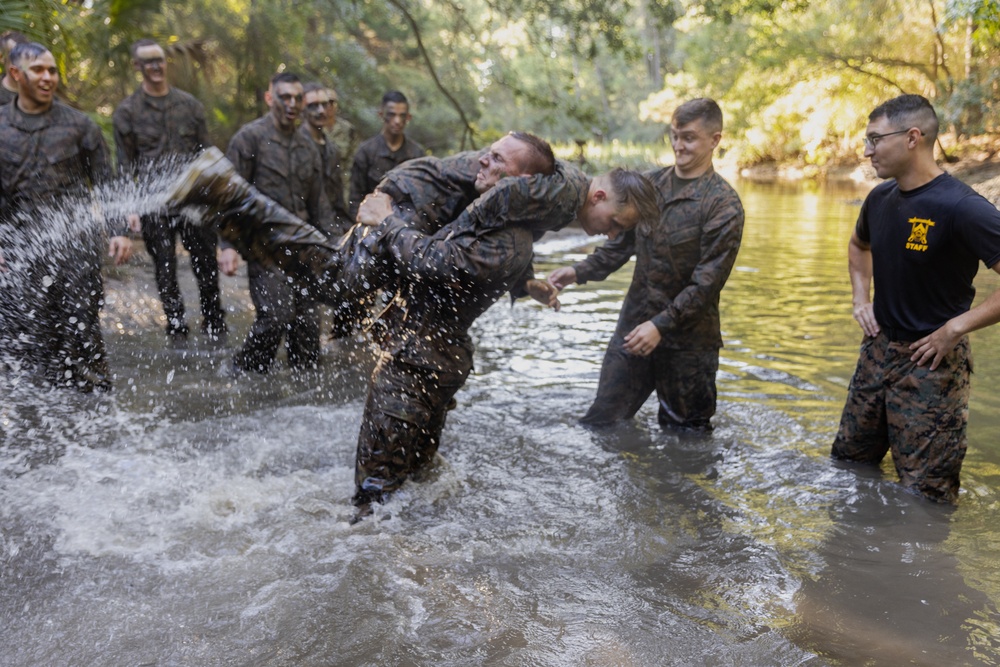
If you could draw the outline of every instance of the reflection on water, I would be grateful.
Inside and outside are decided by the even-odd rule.
[[[298,378],[281,369],[265,380],[229,377],[224,371],[231,350],[165,350],[149,265],[115,271],[108,281],[109,304],[104,323],[118,388],[113,396],[85,396],[6,386],[0,413],[0,635],[4,665],[921,665],[997,663],[1000,538],[992,526],[1000,497],[1000,428],[998,331],[977,332],[969,453],[958,510],[934,507],[899,490],[890,464],[883,471],[834,465],[827,457],[861,336],[851,318],[845,247],[863,192],[743,183],[748,222],[738,265],[723,295],[724,348],[720,369],[720,412],[711,436],[662,431],[651,401],[630,425],[592,432],[575,424],[594,395],[601,357],[630,277],[626,269],[606,282],[566,291],[559,314],[528,304],[498,304],[476,325],[477,367],[447,424],[439,462],[423,482],[406,486],[374,519],[350,528],[353,455],[371,352],[362,341],[330,342],[322,369]],[[546,272],[589,251],[583,234],[570,231],[541,241],[537,270]],[[227,279],[224,296],[235,346],[250,325],[244,279]],[[980,276],[983,292],[1000,287],[997,276]]]

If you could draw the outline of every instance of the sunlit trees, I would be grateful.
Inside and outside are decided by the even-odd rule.
[[[222,144],[239,125],[264,112],[263,93],[274,71],[292,70],[335,86],[340,91],[341,111],[365,136],[378,131],[377,104],[384,90],[401,89],[411,98],[415,119],[410,128],[415,138],[437,152],[484,145],[508,128],[528,129],[560,142],[659,141],[670,112],[679,100],[698,95],[716,96],[727,113],[727,146],[745,162],[792,159],[819,166],[856,156],[866,113],[877,102],[904,91],[930,96],[949,127],[961,138],[1000,131],[1000,5],[997,0],[567,0],[294,0],[193,0],[181,4],[149,0],[0,0],[0,29],[18,29],[51,45],[61,65],[64,99],[106,121],[112,107],[137,84],[129,63],[128,45],[141,35],[157,38],[168,49],[174,81],[206,102],[213,137]]]

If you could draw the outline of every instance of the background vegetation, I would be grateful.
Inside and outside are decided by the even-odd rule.
[[[108,123],[113,108],[137,83],[129,64],[128,45],[141,36],[152,36],[168,47],[176,83],[205,101],[215,142],[223,145],[241,124],[263,113],[263,92],[272,73],[286,69],[333,84],[341,94],[341,113],[365,136],[378,131],[377,104],[385,89],[401,89],[412,99],[414,137],[438,153],[486,144],[509,128],[529,129],[565,146],[568,154],[587,146],[596,159],[610,151],[648,162],[667,150],[662,141],[666,121],[678,100],[707,94],[719,100],[727,114],[726,151],[742,165],[776,161],[820,168],[858,157],[867,112],[880,101],[903,92],[921,93],[931,98],[952,134],[941,147],[951,156],[962,146],[990,154],[1000,129],[1000,0],[453,0],[193,0],[181,3],[155,0],[0,0],[0,31],[14,28],[50,45],[60,62],[64,98]]]

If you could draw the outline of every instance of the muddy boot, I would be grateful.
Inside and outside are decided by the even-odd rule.
[[[276,266],[311,289],[319,300],[338,307],[343,301],[332,288],[339,282],[342,259],[334,243],[315,227],[300,219],[263,194],[241,177],[233,166],[217,148],[211,147],[201,153],[167,191],[164,201],[168,207],[198,206],[203,209],[202,224],[214,224],[220,236],[234,246],[246,260]]]

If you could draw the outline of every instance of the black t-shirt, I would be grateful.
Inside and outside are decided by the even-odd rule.
[[[942,174],[927,184],[910,191],[901,191],[894,179],[881,184],[866,197],[855,230],[860,240],[871,245],[875,291],[874,314],[879,325],[913,332],[929,333],[970,308],[975,294],[972,282],[981,259],[987,267],[993,267],[1000,259],[1000,211],[967,185],[947,174]]]

